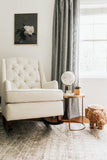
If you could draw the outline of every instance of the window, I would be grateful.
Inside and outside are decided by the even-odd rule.
[[[80,75],[97,76],[97,75],[102,76],[107,76],[107,8],[87,7],[81,8],[80,23],[80,65],[79,63],[80,69]]]

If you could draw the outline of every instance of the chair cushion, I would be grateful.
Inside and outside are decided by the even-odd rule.
[[[16,89],[18,90],[14,90],[6,91],[6,103],[19,103],[28,102],[26,103],[33,102],[38,102],[53,101],[58,101],[63,99],[63,94],[62,90],[56,89]]]

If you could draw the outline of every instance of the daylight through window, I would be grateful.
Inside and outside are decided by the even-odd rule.
[[[80,75],[89,75],[87,76],[95,75],[93,76],[100,75],[107,75],[107,8],[102,8],[92,7],[94,8],[88,7],[86,6],[85,8],[81,8],[80,25]]]

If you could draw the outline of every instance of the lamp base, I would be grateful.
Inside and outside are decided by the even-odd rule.
[[[66,90],[66,94],[71,94],[74,93],[70,90]]]

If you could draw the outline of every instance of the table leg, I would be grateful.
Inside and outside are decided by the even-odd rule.
[[[70,129],[70,110],[71,104],[70,97],[69,99],[69,131]]]
[[[69,114],[68,112],[69,115],[68,115],[69,129],[71,131],[79,131],[85,129],[85,124],[83,122],[83,106],[84,108],[83,103],[83,96],[82,99],[82,122],[77,122],[75,121],[73,122],[80,123],[84,126],[82,128],[78,129],[72,129],[71,127],[71,123],[70,125],[71,121],[70,122],[71,118],[70,116],[71,106],[71,98],[68,98],[68,105],[69,109],[68,107]]]

